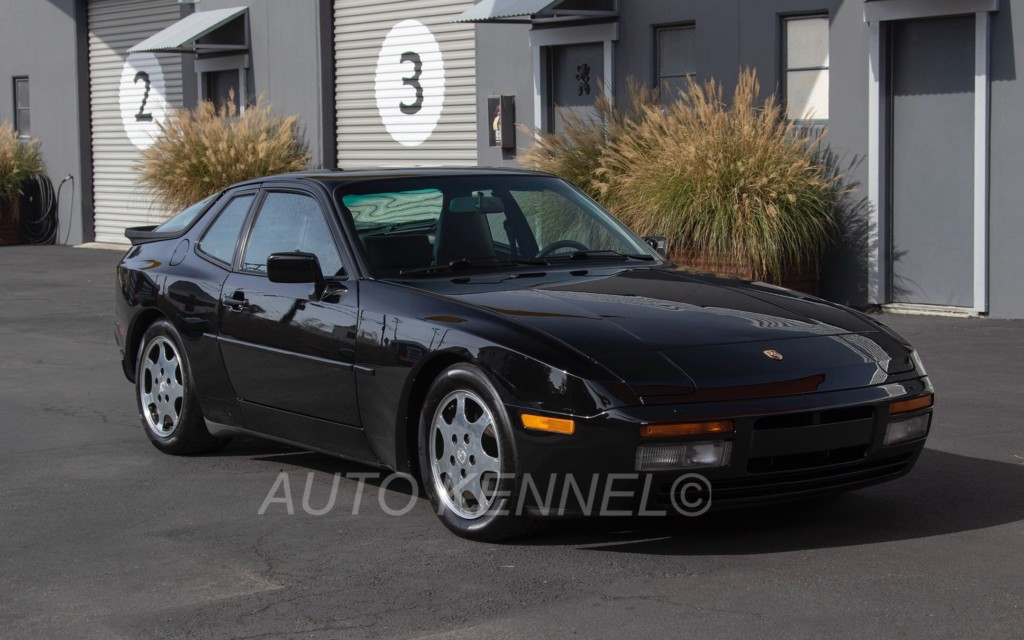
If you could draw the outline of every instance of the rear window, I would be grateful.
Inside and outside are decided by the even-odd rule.
[[[377,193],[364,195],[348,194],[343,196],[342,201],[351,214],[357,230],[362,235],[369,232],[380,231],[395,232],[406,226],[415,227],[436,223],[441,213],[444,201],[442,192],[436,188],[411,191]]]
[[[214,194],[203,200],[197,203],[192,205],[173,216],[155,228],[153,232],[170,233],[180,231],[189,227],[207,208],[216,198],[218,194]]]

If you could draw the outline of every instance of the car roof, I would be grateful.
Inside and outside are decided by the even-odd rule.
[[[259,185],[273,182],[296,181],[312,181],[332,185],[361,180],[396,178],[409,178],[439,176],[470,176],[503,175],[550,176],[550,174],[523,169],[513,168],[481,167],[441,167],[433,168],[412,167],[400,168],[348,170],[334,169],[318,169],[279,174],[254,179],[238,183],[234,187]]]

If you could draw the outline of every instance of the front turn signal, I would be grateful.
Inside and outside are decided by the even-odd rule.
[[[733,421],[726,421],[716,421],[645,425],[640,427],[640,438],[659,438],[727,434],[735,432]]]
[[[522,424],[527,429],[569,435],[575,433],[575,425],[573,420],[548,417],[531,414],[523,414],[521,417]]]
[[[923,409],[933,406],[934,397],[931,393],[924,396],[896,401],[890,404],[890,415],[900,414]]]

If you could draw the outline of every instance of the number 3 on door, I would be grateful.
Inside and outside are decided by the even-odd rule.
[[[445,68],[440,46],[427,26],[415,20],[405,20],[392,27],[384,39],[378,58],[375,80],[375,94],[379,115],[388,135],[403,146],[419,146],[429,139],[438,125],[443,108],[445,93]]]

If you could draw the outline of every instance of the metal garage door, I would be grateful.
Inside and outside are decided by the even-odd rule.
[[[973,306],[974,30],[974,16],[894,22],[892,36],[892,261],[892,297],[893,301],[965,307]]]
[[[338,163],[343,168],[425,165],[476,165],[475,84],[475,40],[473,24],[454,24],[450,21],[472,5],[473,0],[335,0],[335,45]]]
[[[137,184],[135,166],[140,158],[140,150],[149,144],[159,121],[163,119],[170,108],[182,106],[181,54],[126,53],[128,49],[181,18],[181,5],[175,0],[90,0],[88,8],[90,88],[94,185],[94,216],[96,241],[126,243],[123,232],[126,227],[154,224],[164,218],[168,212],[153,202],[153,198]]]

